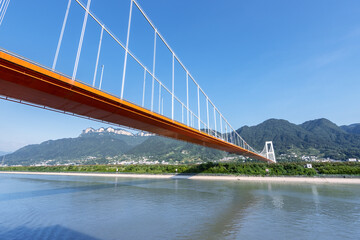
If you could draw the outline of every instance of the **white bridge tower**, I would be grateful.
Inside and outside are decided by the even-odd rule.
[[[276,163],[276,159],[273,145],[272,141],[266,141],[264,148],[260,155],[261,155],[274,162],[275,163]]]

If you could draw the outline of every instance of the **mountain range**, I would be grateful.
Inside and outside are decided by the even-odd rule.
[[[87,128],[76,138],[69,138],[46,141],[40,144],[28,145],[10,154],[6,155],[4,164],[11,165],[52,164],[64,164],[68,163],[91,164],[118,163],[122,161],[163,161],[173,163],[194,163],[208,161],[215,161],[227,159],[240,159],[235,156],[221,151],[212,149],[143,132],[135,134],[129,131],[109,127],[97,129]],[[258,125],[242,127],[236,131],[252,146],[259,151],[263,149],[265,141],[273,140],[276,156],[286,156],[281,160],[290,160],[285,157],[294,152],[298,155],[315,155],[319,157],[345,160],[349,158],[360,158],[360,124],[353,124],[346,126],[339,126],[328,120],[323,118],[305,122],[298,125],[279,119],[270,119]]]
[[[125,130],[110,128],[97,129],[87,128],[76,138],[68,138],[46,141],[40,144],[29,145],[19,149],[13,153],[6,155],[4,164],[11,165],[22,165],[45,164],[49,165],[74,163],[81,164],[95,164],[118,163],[122,161],[164,161],[172,163],[179,162],[188,163],[217,160],[222,158],[228,154],[218,150],[210,149],[200,146],[155,135],[142,132],[135,134]]]
[[[327,158],[338,159],[346,159],[351,157],[360,158],[360,134],[358,131],[360,128],[360,124],[354,124],[347,126],[339,126],[325,118],[308,121],[298,125],[289,122],[285,120],[270,119],[258,125],[250,127],[244,126],[236,131],[251,145],[257,149],[262,149],[263,145],[266,140],[273,140],[275,150],[278,155],[287,153],[293,149],[297,149],[304,154],[308,154],[314,150],[317,150],[319,156]]]

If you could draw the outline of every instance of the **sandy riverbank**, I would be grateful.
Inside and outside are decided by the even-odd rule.
[[[262,182],[272,182],[295,183],[320,183],[343,184],[360,184],[360,178],[336,178],[314,177],[268,177],[246,176],[217,176],[195,175],[183,175],[179,174],[175,175],[147,174],[136,174],[114,173],[87,173],[65,172],[20,172],[4,171],[0,171],[0,173],[5,174],[17,174],[40,175],[52,175],[75,176],[86,176],[109,177],[136,178],[146,178],[169,179],[180,179],[203,180],[216,180],[239,181]]]

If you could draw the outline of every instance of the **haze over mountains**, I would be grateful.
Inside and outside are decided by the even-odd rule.
[[[0,151],[0,156],[1,156],[11,153],[9,152]]]
[[[4,164],[10,165],[53,164],[67,164],[71,163],[84,164],[117,163],[124,161],[152,161],[177,163],[192,163],[222,160],[231,158],[242,159],[224,152],[188,143],[141,132],[137,134],[121,129],[107,128],[94,129],[90,128],[83,130],[79,137],[45,141],[40,144],[28,145],[10,154],[6,155]],[[360,124],[355,124],[340,127],[325,118],[305,122],[297,125],[284,120],[271,119],[252,127],[244,126],[236,131],[252,146],[259,151],[263,148],[265,141],[272,140],[277,156],[283,156],[295,152],[299,155],[315,155],[320,157],[344,160],[351,158],[360,158]]]

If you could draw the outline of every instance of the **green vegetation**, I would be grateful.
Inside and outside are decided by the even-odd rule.
[[[112,173],[116,172],[129,173],[165,174],[177,173],[188,174],[227,174],[234,175],[271,176],[311,176],[334,175],[360,175],[360,163],[346,163],[342,162],[336,163],[313,163],[313,168],[306,168],[303,166],[307,163],[279,163],[275,164],[259,163],[215,163],[209,162],[204,164],[194,165],[91,165],[69,166],[29,166],[7,167],[1,167],[0,171],[21,171],[44,172],[105,172]]]
[[[356,175],[360,175],[360,163],[325,163],[327,164],[320,163],[317,163],[313,164],[313,167],[317,169],[318,173],[321,174],[335,175],[339,174]]]

